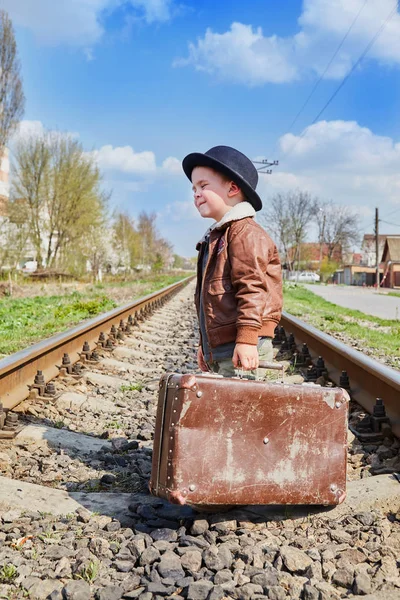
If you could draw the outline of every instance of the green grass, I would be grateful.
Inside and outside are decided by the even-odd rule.
[[[3,566],[0,570],[0,583],[10,584],[17,577],[18,573],[17,569],[13,564],[9,563],[4,565]]]
[[[311,324],[317,328],[330,334],[342,334],[345,342],[357,341],[359,350],[369,350],[375,355],[385,359],[393,367],[400,368],[400,321],[382,319],[362,313],[361,311],[344,308],[327,301],[299,285],[300,286],[284,286],[284,310],[293,315]]]
[[[184,278],[187,274],[178,276],[164,275],[150,275],[146,278],[137,279],[125,282],[112,282],[90,286],[83,292],[74,291],[66,295],[48,296],[37,296],[29,298],[20,298],[4,297],[0,299],[0,358],[27,347],[32,344],[65,330],[87,319],[114,308],[118,305],[107,293],[108,288],[135,286],[136,291],[139,285],[141,291],[133,293],[132,300],[152,293]]]
[[[85,580],[89,584],[93,582],[97,577],[99,573],[99,562],[91,560],[85,567],[83,567],[80,571],[76,578]]]
[[[123,385],[119,388],[121,392],[132,391],[142,391],[143,387],[144,387],[142,383],[137,383],[133,384]]]
[[[105,424],[105,429],[109,428],[112,429],[120,429],[122,428],[122,424],[119,421],[115,420],[114,421],[110,421]]]
[[[97,314],[111,309],[116,306],[115,302],[102,294],[97,294],[90,297],[76,291],[67,296],[56,296],[13,299],[14,298],[5,298],[0,301],[0,354],[5,355],[15,352],[37,341],[50,336]]]

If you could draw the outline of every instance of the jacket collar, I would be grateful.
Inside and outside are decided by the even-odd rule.
[[[215,228],[219,229],[228,223],[232,221],[240,220],[244,218],[250,217],[254,217],[256,212],[252,205],[246,201],[242,201],[230,209],[223,217],[220,221],[212,225],[210,229],[214,229]]]
[[[251,217],[255,216],[256,212],[252,205],[246,201],[242,201],[230,209],[223,217],[220,221],[213,224],[209,227],[202,238],[196,246],[197,250],[201,243],[205,241],[210,232],[215,229],[221,229],[230,222],[240,220],[244,218]]]

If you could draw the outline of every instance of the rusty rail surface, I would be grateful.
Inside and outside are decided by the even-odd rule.
[[[308,324],[284,312],[280,323],[285,329],[287,333],[293,333],[297,344],[306,343],[313,358],[322,356],[329,374],[329,378],[339,386],[340,375],[343,370],[347,371],[350,381],[351,397],[364,408],[371,413],[377,398],[383,398],[387,414],[390,419],[393,433],[400,438],[400,372],[378,362],[342,343],[331,336],[320,331]]]
[[[84,342],[88,342],[91,350],[96,349],[96,343],[101,332],[108,332],[113,325],[118,326],[120,321],[127,319],[130,314],[134,318],[144,311],[155,307],[157,302],[165,300],[189,282],[193,277],[188,277],[183,280],[137,300],[135,302],[124,305],[86,321],[64,332],[53,336],[0,360],[0,401],[6,409],[11,409],[26,398],[30,392],[28,386],[32,384],[38,369],[43,372],[46,383],[58,375],[64,353],[68,353],[73,364],[79,360]]]

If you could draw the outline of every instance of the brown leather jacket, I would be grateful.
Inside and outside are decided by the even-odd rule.
[[[205,240],[196,245],[199,252],[197,270],[197,282],[195,300],[198,316],[200,311],[200,289],[202,296],[208,341],[211,348],[227,342],[245,343],[256,345],[260,336],[273,336],[275,327],[280,321],[282,306],[282,282],[281,267],[277,248],[265,230],[256,223],[252,217],[231,221],[218,228],[212,229],[210,233],[208,261],[201,282],[202,261],[206,245]]]

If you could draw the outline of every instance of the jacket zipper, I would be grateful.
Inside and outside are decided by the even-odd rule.
[[[207,337],[207,342],[208,348],[210,355],[210,360],[212,363],[212,353],[209,344],[209,333],[207,325],[207,320],[204,308],[205,304],[204,301],[204,285],[205,277],[209,263],[211,259],[212,254],[210,250],[211,232],[210,233],[208,243],[209,252],[208,255],[207,261],[203,274],[201,291],[202,299],[203,312],[205,320],[205,326]]]

